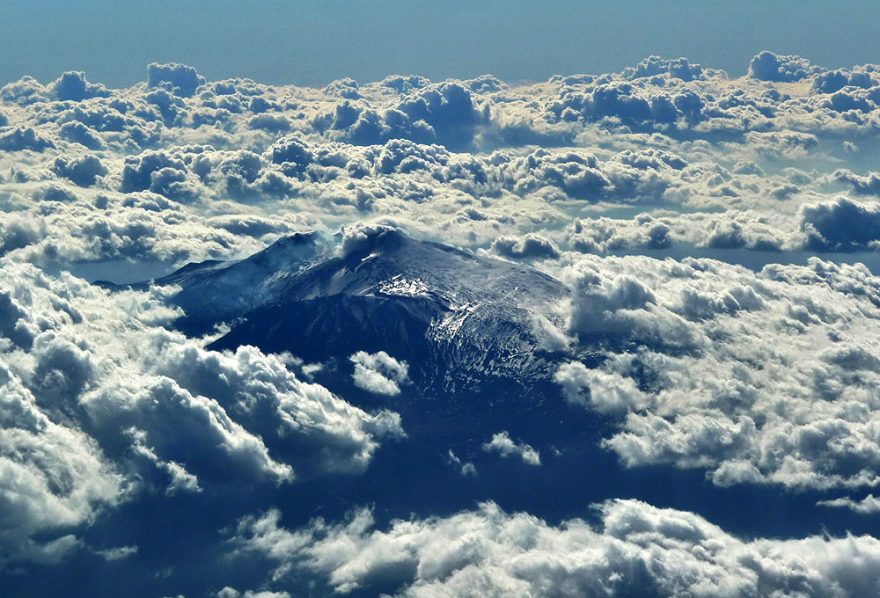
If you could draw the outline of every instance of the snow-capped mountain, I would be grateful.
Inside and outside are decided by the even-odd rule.
[[[241,261],[190,264],[156,283],[180,285],[181,290],[172,300],[187,313],[177,325],[190,334],[203,333],[224,322],[230,326],[228,333],[214,343],[213,348],[232,348],[249,343],[271,352],[287,351],[308,361],[342,360],[358,351],[383,351],[412,364],[411,375],[424,388],[448,391],[471,389],[503,379],[523,383],[546,378],[551,372],[552,353],[545,348],[538,319],[567,297],[567,288],[555,279],[528,267],[462,251],[445,245],[413,239],[396,229],[378,226],[346,233],[337,247],[316,233],[298,234],[281,239],[263,251]]]

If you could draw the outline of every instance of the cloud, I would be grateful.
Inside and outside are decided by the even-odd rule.
[[[344,228],[342,232],[342,238],[339,249],[341,256],[346,257],[358,253],[366,251],[385,238],[392,237],[400,230],[392,226],[380,224],[356,224],[351,226]]]
[[[460,475],[464,477],[470,477],[477,476],[478,472],[475,465],[471,462],[464,462],[450,449],[447,454],[447,463],[459,470]]]
[[[350,78],[344,78],[332,82],[324,88],[324,93],[349,99],[357,99],[361,97],[358,91],[359,87],[357,82]]]
[[[685,468],[703,468],[715,484],[772,483],[801,488],[872,487],[880,482],[873,473],[880,450],[869,431],[875,425],[873,385],[876,374],[874,328],[878,315],[877,281],[863,265],[838,265],[813,258],[807,266],[772,265],[757,273],[711,260],[662,261],[636,257],[600,259],[589,256],[576,260],[569,331],[577,336],[582,349],[601,356],[598,365],[589,366],[576,361],[562,365],[555,376],[569,402],[616,416],[620,428],[602,442],[629,467],[666,463]]]
[[[854,192],[860,195],[876,195],[880,196],[880,173],[872,172],[864,176],[858,175],[850,170],[840,169],[833,174],[834,178],[839,182],[848,183],[851,185]]]
[[[397,360],[383,351],[371,354],[363,351],[359,351],[350,357],[350,361],[354,364],[354,371],[352,377],[355,386],[372,393],[390,396],[399,395],[401,391],[400,386],[409,382],[408,372],[409,368],[408,364]]]
[[[507,431],[502,431],[494,434],[491,439],[481,446],[485,452],[494,452],[505,458],[516,455],[521,458],[524,463],[534,466],[541,466],[540,453],[527,443],[518,443],[511,439]]]
[[[291,595],[287,592],[258,591],[247,590],[243,592],[228,586],[222,589],[216,594],[217,598],[290,598]]]
[[[873,494],[869,494],[860,500],[854,500],[849,497],[844,497],[828,500],[818,501],[816,505],[832,508],[845,508],[860,514],[868,515],[880,512],[880,498],[874,497]]]
[[[382,439],[403,435],[398,415],[387,411],[371,414],[352,406],[319,385],[300,382],[279,357],[267,355],[251,347],[241,347],[232,354],[203,349],[198,339],[189,339],[164,327],[177,313],[164,305],[162,293],[122,291],[112,294],[68,275],[53,278],[30,266],[2,261],[0,283],[0,383],[4,405],[0,419],[0,470],[0,502],[6,501],[0,521],[0,560],[29,560],[61,557],[62,548],[75,549],[79,541],[67,531],[87,528],[104,512],[141,495],[160,491],[168,496],[195,494],[227,484],[289,483],[299,473],[360,472],[369,464]]]
[[[81,122],[76,121],[72,121],[63,124],[59,129],[59,135],[62,139],[85,146],[90,149],[99,149],[103,147],[103,142],[96,132]]]
[[[830,94],[839,91],[847,86],[863,88],[870,88],[876,85],[877,81],[872,75],[872,73],[862,70],[856,71],[847,71],[838,69],[823,72],[813,77],[813,87],[817,92]]]
[[[851,251],[856,249],[873,247],[880,238],[880,209],[876,205],[856,202],[843,197],[832,200],[803,206],[800,213],[801,227],[807,237],[808,246],[815,249],[837,251]]]
[[[125,490],[123,480],[112,464],[105,460],[97,444],[81,431],[52,421],[40,407],[40,400],[21,378],[4,363],[0,363],[0,382],[2,388],[3,415],[0,430],[3,445],[0,454],[2,516],[0,520],[0,562],[24,560],[57,560],[67,551],[76,548],[77,542],[66,531],[94,520],[103,508],[111,507],[124,498]],[[43,540],[35,540],[33,536],[42,536]]]
[[[623,77],[633,80],[648,77],[655,77],[659,75],[667,75],[687,82],[704,78],[703,69],[700,65],[691,63],[685,58],[667,59],[657,56],[650,56],[634,67],[629,67],[623,70]]]
[[[37,242],[46,235],[46,228],[44,222],[40,220],[23,217],[19,215],[12,215],[4,218],[0,223],[0,255],[22,248]]]
[[[810,64],[808,60],[795,55],[778,55],[768,51],[762,51],[751,59],[748,72],[750,78],[775,82],[795,82],[803,79],[820,69]]]
[[[71,101],[78,102],[89,98],[110,96],[110,92],[103,86],[90,83],[87,80],[84,73],[79,71],[69,71],[62,74],[60,78],[53,83],[53,89],[59,101]]]
[[[0,149],[9,152],[14,152],[30,150],[41,152],[56,145],[47,137],[38,133],[33,127],[16,127],[0,133]]]
[[[452,149],[467,147],[471,142],[477,125],[483,116],[474,104],[471,91],[458,82],[447,82],[428,86],[405,98],[397,108],[408,116],[415,123],[424,122],[429,126],[434,138],[442,144]]]
[[[778,594],[859,596],[872,593],[880,583],[880,542],[869,536],[828,537],[816,536],[790,540],[741,540],[693,513],[654,507],[636,500],[612,500],[596,506],[597,525],[576,518],[555,526],[525,513],[508,514],[492,502],[482,503],[479,509],[444,517],[392,521],[386,529],[377,529],[370,509],[356,510],[345,523],[330,524],[318,519],[309,526],[292,532],[280,526],[279,510],[240,520],[233,539],[239,554],[262,554],[274,565],[272,586],[281,587],[303,571],[321,574],[338,594],[387,592],[400,596],[505,595],[626,595],[631,594],[717,596]]]
[[[639,339],[643,342],[687,348],[698,343],[692,325],[678,314],[663,308],[653,291],[637,278],[628,274],[620,274],[609,278],[593,271],[588,271],[576,279],[569,328],[584,344],[595,336],[604,336],[624,340]]]
[[[182,159],[175,155],[165,152],[146,152],[137,156],[127,157],[125,161],[120,188],[122,192],[129,192],[149,190],[165,196],[171,199],[186,201],[195,199],[197,192],[190,183],[186,167]]]
[[[95,184],[97,177],[107,174],[107,170],[102,163],[99,158],[93,155],[81,155],[75,158],[69,158],[62,156],[56,158],[52,168],[57,175],[68,179],[78,185],[86,187]]]
[[[193,67],[175,63],[162,64],[152,63],[148,66],[148,79],[147,83],[149,87],[165,87],[182,97],[191,97],[199,86],[205,81]]]
[[[650,399],[638,387],[633,379],[598,369],[589,369],[579,362],[568,362],[561,365],[554,376],[554,381],[562,386],[564,398],[572,404],[585,406],[603,413],[625,413],[629,411],[639,411],[650,405]]]
[[[556,258],[560,255],[559,250],[552,241],[534,233],[530,233],[521,238],[507,237],[500,237],[493,242],[492,249],[497,253],[505,257],[517,259],[533,259]]]
[[[511,359],[494,365],[513,372],[525,358],[539,364],[547,383],[535,405],[593,412],[602,421],[599,444],[622,464],[621,477],[640,467],[693,469],[717,486],[772,484],[761,492],[822,491],[820,506],[860,512],[873,509],[880,455],[876,433],[880,288],[871,269],[842,262],[877,263],[876,173],[866,169],[880,130],[880,70],[875,64],[827,71],[799,57],[761,52],[742,78],[680,58],[650,57],[617,73],[559,75],[540,82],[503,82],[492,76],[447,81],[397,74],[376,82],[341,79],[321,88],[265,84],[247,79],[206,80],[192,66],[150,64],[146,82],[111,90],[72,70],[43,83],[29,76],[0,87],[0,363],[2,449],[0,559],[9,572],[29,561],[102,565],[118,547],[139,549],[112,565],[125,573],[151,558],[145,538],[103,532],[128,512],[185,505],[212,518],[211,500],[231,488],[247,488],[249,513],[265,508],[276,498],[322,490],[321,476],[365,472],[383,451],[398,451],[404,423],[392,410],[357,408],[306,375],[315,368],[249,346],[217,352],[172,330],[166,290],[108,292],[58,272],[69,270],[129,280],[205,260],[238,260],[302,230],[331,241],[341,256],[370,252],[399,232],[461,248],[468,254],[520,260],[566,283],[572,299],[547,303],[536,289],[518,287],[501,308],[521,311],[527,344],[510,335]],[[380,591],[529,594],[603,587],[673,593],[679,589],[731,587],[730,593],[870,594],[841,563],[868,563],[839,540],[739,540],[720,530],[695,544],[676,535],[680,520],[700,528],[695,515],[640,506],[644,518],[663,522],[661,532],[643,522],[613,541],[603,514],[594,525],[575,521],[589,542],[565,536],[573,549],[528,544],[519,560],[502,558],[504,541],[474,539],[447,559],[473,559],[423,577],[408,548],[364,565],[315,565],[303,547],[293,567],[306,585],[325,575],[333,588],[365,587],[386,575],[396,580]],[[521,429],[505,419],[475,433],[472,448],[441,444],[435,455],[440,472],[476,488],[490,479],[489,470],[474,478],[480,450],[538,463],[538,450],[523,442]],[[314,379],[391,395],[419,395],[417,363],[358,351],[350,362],[328,363]],[[194,592],[248,595],[299,590],[241,576],[191,583]],[[431,534],[448,519],[401,501],[400,510],[378,501],[375,513],[423,513],[408,523]],[[350,534],[359,546],[406,527],[401,523]],[[380,288],[422,297],[422,280],[392,280]],[[246,512],[243,503],[229,498],[227,519],[211,521],[212,534]],[[322,533],[306,527],[291,539],[312,547]],[[601,548],[592,565],[576,564],[590,543]],[[538,523],[534,528],[554,539],[569,528]],[[507,526],[535,518],[501,513],[495,518]],[[722,563],[714,558],[716,542],[732,547]],[[466,310],[453,310],[454,322],[476,323]],[[507,493],[481,494],[507,505]],[[539,470],[552,476],[563,458]],[[290,564],[275,548],[270,561]],[[786,535],[803,536],[796,521]],[[184,590],[164,584],[156,594]],[[744,522],[749,538],[763,534]]]
[[[238,256],[272,240],[270,232],[252,240],[238,238],[219,224],[225,218],[278,218],[280,234],[296,221],[325,231],[370,218],[430,232],[434,238],[484,248],[497,240],[502,253],[512,239],[545,238],[528,246],[550,254],[570,240],[580,251],[598,252],[663,249],[680,242],[713,248],[796,249],[805,242],[791,219],[802,204],[826,200],[819,186],[831,173],[808,173],[795,180],[769,167],[762,178],[735,165],[824,155],[828,148],[818,140],[829,134],[864,147],[876,112],[870,89],[854,99],[872,109],[857,119],[827,94],[804,88],[794,99],[683,61],[651,58],[623,73],[592,77],[556,78],[544,84],[509,86],[491,78],[431,83],[416,77],[402,94],[382,82],[357,85],[358,98],[341,98],[335,91],[264,85],[241,79],[205,82],[188,67],[153,65],[154,85],[102,91],[79,101],[58,101],[53,88],[28,79],[3,87],[15,108],[0,137],[14,155],[7,188],[15,207],[46,223],[50,240],[17,254],[16,258],[41,264],[125,258],[177,262]],[[24,202],[38,183],[51,180],[48,170],[60,177],[58,190],[68,181],[93,188],[103,195],[81,194],[67,207],[55,206],[50,213]],[[610,204],[639,205],[644,213],[638,217],[601,220]],[[161,200],[119,197],[148,190],[182,206],[157,218]],[[520,134],[544,147],[523,148],[500,132],[514,127],[530,127]],[[565,239],[552,233],[577,219],[584,233]],[[587,201],[598,208],[586,215],[571,199]],[[71,73],[64,79],[91,90],[85,78]],[[768,207],[768,196],[784,198],[789,205]],[[689,210],[682,215],[660,214],[657,207]],[[200,92],[184,98],[175,82]],[[633,114],[648,105],[648,121]]]
[[[138,546],[120,546],[96,551],[103,558],[108,561],[116,561],[128,558],[138,553]]]

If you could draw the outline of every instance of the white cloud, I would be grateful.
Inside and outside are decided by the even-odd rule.
[[[447,454],[447,463],[458,469],[461,476],[466,477],[478,476],[478,472],[475,465],[471,462],[464,462],[450,449]]]
[[[840,197],[833,200],[802,206],[800,216],[801,226],[807,237],[809,247],[821,250],[844,251],[862,248],[876,248],[880,242],[880,208],[875,204],[865,204]]]
[[[392,521],[385,530],[376,529],[370,509],[356,510],[346,523],[330,524],[318,519],[308,527],[291,532],[280,526],[280,513],[275,510],[239,521],[234,540],[238,552],[263,554],[274,564],[273,586],[284,588],[288,574],[305,570],[321,574],[338,593],[385,590],[402,596],[553,595],[578,596],[639,594],[713,596],[768,595],[814,595],[855,596],[872,594],[880,583],[880,542],[869,536],[834,538],[815,536],[792,540],[741,540],[693,513],[657,508],[636,500],[611,500],[595,507],[599,522],[595,527],[577,518],[552,527],[539,518],[523,513],[507,514],[491,501],[480,505],[480,509],[445,517]]]
[[[492,247],[495,252],[505,257],[517,259],[546,258],[555,258],[559,257],[559,250],[552,241],[536,234],[530,233],[521,238],[507,237],[500,237],[494,241]]]
[[[650,398],[639,389],[633,379],[616,373],[598,369],[588,369],[582,363],[574,361],[561,364],[553,379],[562,386],[564,395],[567,401],[573,404],[585,406],[603,413],[624,413],[629,410],[638,411],[650,405]]]
[[[230,354],[206,350],[199,343],[162,327],[177,313],[163,305],[161,291],[109,293],[70,276],[51,277],[30,266],[0,260],[0,385],[5,406],[0,417],[0,470],[0,501],[5,503],[0,523],[0,550],[6,559],[59,558],[63,548],[76,548],[78,540],[63,531],[91,524],[102,511],[134,498],[138,491],[163,490],[167,495],[196,494],[211,485],[242,482],[275,484],[291,481],[299,468],[314,473],[363,471],[383,439],[402,435],[399,416],[390,412],[364,413],[318,385],[302,383],[278,358],[245,346]]]
[[[96,551],[101,557],[108,561],[116,561],[130,558],[138,553],[138,546],[119,546]]]
[[[5,363],[0,362],[0,394],[3,407],[0,419],[0,490],[0,556],[0,561],[10,559],[58,560],[67,550],[77,547],[77,540],[63,531],[93,521],[103,508],[111,507],[125,498],[125,480],[104,457],[97,443],[79,430],[52,421],[40,408],[40,400]],[[39,534],[48,539],[38,542],[31,538]],[[61,533],[53,538],[52,532]]]
[[[287,592],[276,592],[263,590],[261,591],[257,591],[247,590],[243,592],[228,586],[216,593],[216,598],[290,598],[290,594]]]
[[[515,257],[554,256],[561,244],[552,232],[584,214],[580,203],[698,208],[697,216],[664,214],[669,221],[635,224],[588,222],[573,241],[590,252],[667,247],[672,242],[691,242],[712,247],[791,248],[803,246],[803,237],[792,218],[800,204],[829,199],[822,180],[850,184],[856,193],[871,192],[871,175],[843,169],[823,139],[828,135],[868,148],[879,114],[874,67],[832,72],[814,68],[800,58],[760,54],[785,76],[802,71],[818,83],[775,91],[775,84],[733,78],[683,59],[650,58],[619,74],[556,78],[540,84],[507,86],[493,77],[434,83],[414,77],[364,84],[341,80],[323,90],[260,84],[246,80],[207,82],[191,66],[150,64],[147,84],[111,91],[89,82],[83,73],[69,72],[47,87],[29,78],[2,87],[8,123],[0,137],[10,156],[0,161],[10,202],[0,209],[26,212],[29,221],[44,223],[50,239],[32,236],[0,244],[3,251],[29,246],[18,258],[42,264],[123,258],[174,263],[241,255],[298,226],[328,230],[372,216],[426,231],[437,239],[486,246]],[[68,205],[37,208],[29,199],[37,185],[51,182],[75,199]],[[232,217],[273,219],[275,226],[248,235],[220,224]],[[801,183],[786,180],[777,165],[805,157],[812,170]],[[736,167],[736,163],[764,164],[764,177]],[[164,198],[165,204],[129,196],[147,191]],[[845,91],[855,107],[850,110],[837,96]],[[552,147],[521,149],[523,142]]]
[[[571,267],[561,266],[561,275],[571,280],[574,290],[569,327],[584,348],[602,356],[598,364],[589,368],[577,361],[562,365],[555,376],[569,402],[616,416],[620,428],[603,442],[629,466],[665,463],[687,468],[705,468],[716,485],[761,482],[815,488],[876,486],[880,481],[874,474],[880,449],[874,438],[878,367],[876,342],[880,283],[864,266],[838,265],[812,258],[808,266],[771,265],[758,273],[710,260],[661,261],[638,257],[616,258],[577,257]]]
[[[316,231],[337,241],[343,256],[394,227],[482,254],[522,260],[566,281],[575,294],[566,305],[525,304],[541,356],[572,408],[596,411],[609,423],[602,445],[629,467],[654,465],[702,469],[718,485],[762,483],[802,489],[867,489],[880,485],[878,426],[880,283],[866,268],[818,261],[795,267],[806,253],[853,252],[847,259],[872,259],[878,243],[877,174],[867,169],[880,132],[880,69],[874,65],[828,70],[799,57],[762,52],[751,61],[748,76],[737,78],[681,58],[651,57],[618,73],[562,76],[517,85],[489,77],[434,82],[419,76],[391,76],[376,83],[340,79],[323,88],[266,85],[245,79],[208,81],[190,66],[150,64],[143,84],[111,90],[72,70],[45,84],[28,77],[0,88],[0,397],[0,560],[55,562],[84,547],[95,520],[144,494],[168,502],[204,500],[224,483],[272,488],[329,472],[362,472],[385,441],[404,435],[400,418],[390,411],[367,412],[292,373],[316,368],[248,346],[221,353],[165,328],[174,315],[164,305],[164,291],[107,293],[70,277],[38,272],[90,266],[169,269],[184,262],[244,257],[295,231]],[[671,594],[681,587],[762,593],[869,594],[855,579],[874,584],[873,544],[865,539],[742,542],[714,528],[698,541],[675,530],[709,526],[694,516],[620,502],[603,506],[601,530],[580,522],[554,529],[526,515],[505,515],[492,506],[459,518],[516,536],[527,528],[519,554],[510,553],[507,536],[474,536],[433,560],[424,542],[454,518],[410,521],[415,539],[401,522],[380,534],[360,515],[360,531],[329,525],[293,535],[265,526],[304,556],[323,532],[357,545],[350,563],[334,562],[328,552],[309,553],[307,570],[326,572],[339,590],[403,572],[405,590],[413,594],[585,592],[604,583]],[[356,387],[388,396],[411,392],[409,364],[384,353],[357,352],[350,357]],[[485,442],[486,450],[538,465],[539,451],[502,431]],[[601,257],[625,254],[693,255],[782,263],[756,273],[710,260]],[[820,506],[872,512],[876,498],[822,500]],[[116,537],[110,547],[90,556],[147,558]],[[466,477],[477,473],[458,446],[445,462]],[[361,557],[392,531],[406,539],[379,556]],[[626,504],[633,529],[614,531]],[[272,595],[227,587],[220,596]],[[285,548],[266,553],[283,566]]]
[[[485,452],[496,453],[505,458],[512,456],[518,456],[524,463],[534,466],[541,466],[540,453],[531,446],[523,442],[515,442],[509,435],[507,431],[502,431],[494,434],[491,439],[481,446]]]
[[[876,497],[872,494],[869,494],[860,500],[855,500],[849,497],[825,500],[817,502],[817,505],[832,508],[845,508],[860,514],[869,515],[880,512],[880,498]]]
[[[400,362],[383,351],[371,354],[363,351],[359,351],[350,357],[350,361],[354,364],[353,381],[357,387],[372,393],[390,396],[400,395],[401,390],[399,385],[409,383],[408,371],[409,367],[406,361]]]

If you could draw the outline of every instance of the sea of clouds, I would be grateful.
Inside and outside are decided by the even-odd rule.
[[[195,261],[237,258],[256,252],[285,234],[380,224],[487,256],[526,263],[560,280],[571,290],[571,299],[534,315],[549,343],[568,356],[555,373],[560,401],[607,418],[601,444],[627,469],[663,467],[701,471],[714,486],[763,485],[785,492],[830,492],[819,508],[845,509],[870,517],[880,511],[880,401],[880,282],[875,255],[880,238],[880,68],[875,64],[831,71],[794,56],[761,52],[741,78],[679,59],[650,58],[617,74],[557,76],[543,82],[508,84],[493,77],[440,81],[398,74],[370,84],[342,78],[321,89],[266,85],[247,79],[208,81],[189,65],[150,64],[143,84],[112,90],[74,71],[44,84],[29,77],[0,87],[0,577],[13,581],[95,559],[135,568],[144,528],[96,536],[105,518],[143,504],[206,509],[218,534],[202,540],[215,566],[204,566],[203,591],[219,596],[282,596],[311,578],[320,592],[366,592],[377,583],[411,596],[750,595],[868,596],[880,592],[880,541],[868,534],[829,537],[811,530],[795,537],[737,537],[694,513],[621,497],[555,523],[485,502],[461,513],[375,523],[372,505],[352,505],[348,519],[283,523],[283,503],[247,513],[209,497],[238,496],[230,487],[294,488],[301,478],[357,476],[407,432],[394,407],[365,411],[313,381],[299,358],[243,346],[232,352],[206,349],[211,338],[189,338],[169,326],[181,313],[167,304],[168,288],[112,291],[90,282],[104,277],[132,283]],[[356,387],[388,398],[408,388],[408,366],[390,354],[353,353]],[[547,449],[500,431],[485,438],[484,452],[540,468]],[[223,570],[240,562],[262,573],[253,588],[227,588]],[[468,477],[478,472],[450,451],[448,459]]]

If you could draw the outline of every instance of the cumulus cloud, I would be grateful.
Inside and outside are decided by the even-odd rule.
[[[408,372],[410,368],[405,361],[401,362],[382,351],[372,354],[363,351],[359,351],[350,357],[350,361],[354,364],[353,381],[356,386],[371,393],[393,396],[399,395],[401,391],[400,386],[409,382]]]
[[[810,252],[873,265],[880,232],[875,201],[878,174],[866,169],[880,129],[880,67],[825,69],[799,57],[760,52],[742,78],[680,58],[650,57],[617,73],[556,76],[541,82],[505,83],[491,76],[442,81],[397,74],[376,82],[340,79],[322,88],[266,84],[242,78],[210,82],[189,65],[150,64],[143,83],[112,90],[73,70],[43,83],[29,76],[0,87],[0,383],[3,387],[0,510],[0,561],[57,563],[76,551],[125,564],[147,557],[132,537],[89,547],[94,524],[140,499],[200,505],[223,487],[252,485],[260,496],[332,473],[363,473],[382,446],[403,435],[402,419],[393,412],[359,409],[311,380],[317,366],[245,346],[221,353],[173,331],[164,290],[107,292],[56,271],[106,273],[167,272],[190,261],[240,259],[298,231],[316,231],[344,257],[365,251],[398,231],[538,268],[568,285],[571,300],[546,302],[535,289],[519,288],[505,309],[524,310],[528,331],[510,337],[510,364],[539,363],[549,385],[531,405],[600,413],[602,445],[625,468],[652,466],[697,469],[717,485],[764,484],[825,492],[820,507],[872,512],[880,453],[876,436],[878,283],[869,268],[815,260],[799,266]],[[520,556],[506,556],[508,537],[473,541],[454,551],[462,564],[418,565],[432,557],[407,535],[406,549],[358,566],[329,563],[307,551],[333,530],[367,549],[382,534],[404,534],[404,523],[353,533],[331,524],[290,533],[299,557],[251,550],[300,573],[325,575],[334,589],[364,588],[387,575],[396,580],[381,591],[530,594],[654,588],[660,594],[724,587],[735,593],[867,594],[873,581],[868,539],[742,542],[717,529],[696,542],[675,535],[679,525],[708,526],[692,514],[657,510],[640,503],[637,510],[663,530],[640,523],[614,534],[602,506],[597,527],[579,521],[556,527],[489,507],[460,517],[518,530],[525,521],[563,547],[524,543]],[[417,363],[362,351],[326,364],[313,378],[388,396],[419,395]],[[539,465],[539,451],[499,428],[528,434],[506,422],[479,429],[470,448],[442,444],[435,456],[444,473],[475,487],[491,476],[475,471],[482,451]],[[203,591],[245,596],[300,590],[231,578]],[[384,288],[426,297],[423,281],[393,279]],[[448,518],[409,521],[429,538]],[[703,255],[752,265],[751,270],[687,255]],[[866,569],[847,574],[841,554]],[[591,545],[599,551],[586,566],[579,558]],[[455,323],[473,317],[454,304]],[[676,256],[662,261],[621,254]]]
[[[808,245],[812,248],[836,251],[849,251],[861,248],[873,248],[880,239],[880,209],[877,205],[858,202],[842,197],[833,200],[803,206],[800,215],[801,227],[807,237]]]
[[[260,247],[217,224],[224,218],[266,216],[328,230],[366,218],[384,219],[462,244],[496,245],[495,250],[511,258],[552,257],[567,241],[551,233],[574,218],[586,224],[569,240],[581,250],[595,252],[666,248],[678,241],[719,248],[784,249],[797,247],[791,217],[802,203],[816,203],[818,184],[833,173],[803,174],[797,181],[782,175],[755,176],[756,163],[825,153],[819,136],[833,134],[864,143],[877,109],[870,88],[856,87],[862,117],[841,111],[845,103],[817,90],[800,90],[798,98],[772,93],[680,59],[651,58],[622,73],[595,77],[556,78],[542,85],[510,86],[491,78],[433,83],[419,78],[367,84],[340,82],[323,90],[263,85],[248,80],[206,81],[190,66],[150,65],[147,85],[108,91],[73,71],[47,87],[27,78],[3,88],[13,116],[0,132],[0,144],[14,155],[7,188],[15,208],[47,222],[53,241],[19,254],[22,259],[38,263],[123,259],[175,262],[235,256]],[[617,203],[644,207],[687,207],[690,212],[673,217],[610,224],[567,203],[572,198],[600,206]],[[41,208],[23,202],[37,184],[52,179],[47,170],[61,183],[93,188],[102,195],[80,194],[67,207]],[[521,148],[511,137],[514,127],[545,148]],[[147,191],[175,204],[146,203],[126,196]],[[63,81],[80,100],[59,101],[55,89]],[[725,144],[720,153],[692,140],[697,136]],[[856,192],[870,188],[870,179],[849,178]],[[767,209],[767,197],[783,198],[792,205]],[[718,221],[717,231],[703,230],[698,222]]]
[[[399,417],[388,411],[368,415],[317,385],[300,382],[279,357],[266,355],[251,347],[241,347],[234,353],[214,352],[162,326],[177,314],[163,304],[162,295],[126,291],[112,294],[67,275],[55,279],[30,266],[2,261],[0,283],[0,382],[5,406],[0,417],[2,488],[5,515],[0,523],[0,559],[49,559],[76,547],[78,540],[64,530],[90,525],[101,513],[133,498],[133,492],[160,490],[169,495],[200,493],[206,486],[243,482],[276,484],[291,481],[300,470],[310,473],[363,471],[378,447],[380,439],[402,435]]]
[[[491,453],[496,453],[505,458],[513,456],[517,456],[526,464],[534,466],[541,466],[540,453],[531,446],[523,442],[517,442],[511,439],[507,431],[502,431],[494,434],[491,439],[482,445],[483,451]]]
[[[505,257],[517,259],[529,259],[556,258],[560,255],[559,250],[552,241],[534,233],[529,233],[521,238],[507,237],[500,237],[494,241],[492,247],[495,252]]]
[[[447,463],[459,470],[460,476],[467,477],[477,476],[478,472],[475,465],[471,462],[465,462],[450,449],[447,454]]]
[[[290,594],[287,592],[278,592],[262,590],[260,591],[247,590],[243,592],[228,586],[220,590],[216,595],[217,598],[290,598]]]
[[[102,163],[99,158],[93,155],[81,155],[74,158],[70,158],[62,156],[56,158],[52,168],[57,175],[64,177],[81,186],[90,186],[95,184],[97,177],[107,174],[107,170]]]
[[[2,491],[3,516],[0,520],[0,561],[17,560],[58,560],[66,552],[78,546],[78,539],[64,531],[80,525],[91,523],[103,508],[111,507],[124,498],[126,490],[124,481],[112,463],[105,459],[97,443],[81,431],[54,421],[41,409],[38,397],[7,364],[3,363],[0,367],[4,413],[0,435],[3,439],[0,455],[0,467],[3,471]],[[64,384],[66,380],[56,377],[56,384]]]
[[[625,68],[622,75],[629,79],[637,79],[662,75],[668,75],[686,82],[704,78],[704,74],[702,66],[698,64],[694,64],[684,57],[673,59],[667,59],[657,56],[650,56],[634,67]]]
[[[0,149],[9,152],[16,152],[29,150],[41,152],[56,145],[46,136],[41,134],[32,127],[16,127],[5,131],[0,131]]]
[[[637,278],[629,274],[624,274],[608,277],[589,271],[576,279],[575,293],[571,311],[570,328],[584,343],[596,336],[605,336],[626,341],[636,339],[658,345],[667,345],[688,348],[697,343],[692,326],[678,314],[663,308],[653,291]]]
[[[876,195],[880,196],[880,173],[871,172],[864,176],[861,176],[847,169],[841,169],[836,171],[833,175],[836,180],[840,182],[849,183],[855,193],[862,195]]]
[[[880,512],[880,498],[875,497],[873,494],[869,494],[860,500],[855,500],[849,497],[844,497],[820,501],[817,504],[821,506],[833,508],[845,508],[860,514],[868,515]]]
[[[110,92],[103,86],[90,83],[86,78],[85,73],[78,71],[69,71],[62,74],[60,78],[53,83],[53,89],[59,101],[71,101],[78,102],[89,98],[110,96]]]
[[[583,346],[602,355],[599,365],[589,366],[577,361],[561,365],[555,377],[569,403],[617,416],[619,429],[603,442],[628,466],[666,463],[686,468],[705,468],[710,478],[719,485],[760,482],[815,488],[876,486],[874,458],[880,454],[873,439],[875,362],[874,329],[878,316],[877,280],[863,265],[847,266],[812,259],[807,266],[772,265],[757,273],[711,260],[658,261],[645,258],[584,258],[575,262],[574,295],[569,326]]]
[[[760,80],[778,82],[795,82],[803,79],[819,70],[818,67],[811,65],[809,61],[801,57],[792,55],[778,55],[768,51],[762,51],[751,59],[748,71],[749,77]]]
[[[356,510],[345,523],[331,524],[318,519],[307,528],[291,531],[281,527],[279,510],[240,520],[233,539],[239,554],[262,554],[274,564],[273,586],[282,587],[301,570],[321,574],[340,595],[356,591],[393,593],[400,596],[506,595],[511,596],[556,595],[587,596],[640,594],[659,595],[726,596],[776,594],[857,596],[873,593],[880,583],[880,541],[867,535],[832,538],[816,536],[790,540],[739,539],[693,513],[653,507],[637,500],[611,500],[595,507],[598,522],[595,526],[576,518],[555,526],[525,513],[507,514],[493,502],[482,503],[479,509],[441,518],[392,521],[386,529],[377,529],[370,509]]]
[[[554,380],[562,386],[564,398],[572,404],[585,406],[603,413],[625,413],[630,410],[638,411],[650,405],[650,400],[638,387],[634,379],[597,369],[589,369],[579,362],[568,362],[561,365],[554,376]]]
[[[161,64],[153,63],[148,66],[148,87],[161,87],[166,86],[176,94],[185,97],[192,96],[200,84],[205,81],[193,67],[176,63]]]

